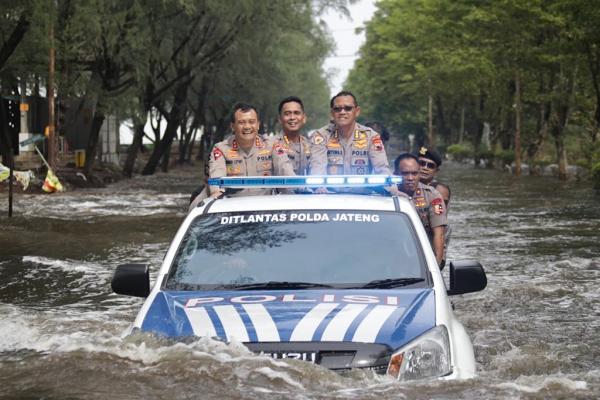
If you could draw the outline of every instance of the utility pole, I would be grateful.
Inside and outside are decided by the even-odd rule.
[[[12,217],[13,211],[13,176],[14,160],[10,166],[9,177],[8,183],[9,187],[9,202],[8,213],[8,217]]]
[[[53,21],[51,19],[49,31],[49,40],[50,44],[49,55],[48,82],[47,86],[48,112],[48,161],[51,168],[56,169],[57,157],[58,149],[55,128],[55,103],[54,98],[55,92],[54,88],[55,72],[55,57]]]

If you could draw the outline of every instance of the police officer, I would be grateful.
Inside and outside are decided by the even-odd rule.
[[[334,96],[330,102],[330,108],[332,123],[321,128],[314,133],[311,138],[311,151],[310,174],[315,175],[328,175],[350,174],[354,175],[373,174],[379,174],[390,175],[391,173],[383,143],[379,134],[370,128],[357,123],[356,119],[361,113],[355,97],[351,92],[343,91]]]
[[[424,183],[433,187],[441,194],[445,204],[447,214],[451,194],[450,187],[447,185],[442,183],[437,180],[437,175],[442,164],[442,157],[435,151],[424,146],[419,149],[418,153],[420,176],[420,182]],[[446,255],[452,230],[449,224],[445,227],[444,238],[444,260],[446,260]]]
[[[442,158],[438,153],[431,149],[425,147],[421,147],[418,152],[418,156],[420,177],[420,182],[429,185],[436,181],[436,177],[440,167],[442,163]]]
[[[278,110],[279,114],[279,120],[283,130],[274,138],[278,143],[286,149],[288,157],[292,163],[294,171],[296,175],[307,175],[308,173],[311,153],[310,148],[310,144],[307,138],[300,133],[306,122],[306,117],[302,100],[296,96],[291,96],[282,100],[279,104]]]
[[[215,144],[209,158],[209,178],[216,178],[226,176],[260,176],[283,175],[294,175],[293,167],[287,155],[286,149],[275,141],[261,138],[258,134],[260,123],[256,108],[247,104],[239,103],[234,106],[231,122],[231,128],[234,134],[225,140]],[[271,189],[260,188],[262,189],[243,189],[235,195],[256,195],[271,194]],[[217,197],[223,194],[224,189],[210,185],[210,196]]]
[[[408,153],[402,153],[394,161],[394,174],[402,176],[402,183],[398,185],[399,190],[409,196],[419,215],[427,233],[439,266],[442,269],[445,263],[444,254],[444,233],[447,222],[446,210],[443,198],[438,191],[432,187],[419,182],[419,166],[418,159],[414,154]]]
[[[445,184],[438,181],[433,181],[431,185],[433,187],[438,191],[444,200],[446,208],[446,213],[448,216],[449,210],[449,203],[451,196],[451,191],[448,185]],[[445,226],[444,237],[444,260],[447,260],[447,253],[452,230],[451,226],[449,224]]]

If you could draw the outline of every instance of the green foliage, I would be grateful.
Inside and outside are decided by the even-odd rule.
[[[448,146],[446,150],[449,155],[456,161],[460,162],[472,155],[472,147],[462,144],[453,144]]]
[[[502,163],[502,165],[511,165],[515,160],[515,155],[514,150],[498,150],[493,154],[494,158]]]
[[[437,145],[442,146],[468,139],[477,149],[481,141],[484,123],[490,124],[492,144],[514,151],[516,124],[516,80],[519,79],[520,127],[521,143],[526,154],[539,154],[541,150],[555,159],[559,145],[566,142],[569,159],[589,158],[590,143],[594,141],[594,127],[600,125],[596,112],[599,107],[600,88],[596,83],[600,78],[600,9],[592,2],[581,0],[502,0],[483,2],[467,0],[380,0],[374,17],[366,26],[366,41],[360,51],[361,56],[350,73],[346,86],[364,98],[363,118],[383,121],[392,131],[421,135],[427,128],[429,99],[433,101],[433,122]],[[479,154],[489,159],[491,154]],[[545,143],[558,148],[549,149]],[[493,155],[496,159],[509,157]]]
[[[476,158],[485,161],[485,165],[490,168],[494,165],[495,155],[494,151],[490,150],[481,150],[481,149],[475,154]]]
[[[35,0],[12,1],[0,0],[0,39],[5,43],[21,17],[26,19],[28,29],[6,62],[0,65],[0,89],[3,94],[17,94],[19,84],[29,91],[34,89],[43,94],[46,83],[49,50],[53,45],[56,52],[56,85],[59,98],[88,97],[96,104],[96,110],[108,115],[118,113],[119,118],[143,122],[152,110],[159,111],[172,127],[185,122],[194,126],[190,130],[222,124],[233,104],[240,101],[251,102],[260,110],[264,122],[271,130],[276,128],[278,102],[285,97],[295,94],[304,100],[309,118],[308,128],[321,125],[327,120],[329,89],[323,65],[333,46],[330,37],[319,20],[319,13],[332,9],[347,14],[346,4],[354,0],[280,0],[273,2],[246,0],[237,2],[176,0],[121,0],[57,1]],[[54,37],[49,36],[50,27],[54,27]]]

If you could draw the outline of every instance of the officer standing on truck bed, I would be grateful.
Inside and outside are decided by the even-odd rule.
[[[360,114],[360,108],[354,95],[346,90],[334,95],[330,102],[330,111],[333,122],[317,130],[311,137],[311,162],[310,171],[311,175],[339,175],[343,174],[358,175],[375,174],[390,175],[391,173],[383,143],[379,134],[372,129],[357,123],[356,119]]]
[[[435,254],[438,264],[442,269],[445,263],[444,254],[444,233],[447,222],[446,210],[443,198],[438,191],[432,187],[419,182],[419,166],[418,159],[414,154],[408,153],[402,153],[394,160],[394,174],[402,176],[402,183],[398,185],[399,190],[409,196],[419,215],[426,231]]]

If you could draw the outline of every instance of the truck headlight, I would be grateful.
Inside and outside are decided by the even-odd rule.
[[[387,373],[395,378],[399,380],[414,380],[438,377],[450,374],[452,372],[449,341],[447,329],[444,325],[439,325],[428,331],[393,353],[388,366]]]

